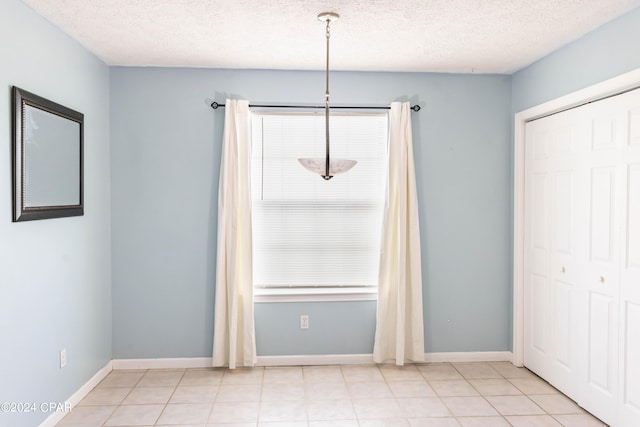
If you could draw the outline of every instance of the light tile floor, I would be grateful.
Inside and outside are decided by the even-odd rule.
[[[57,427],[112,427],[151,426],[214,427],[230,426],[241,427],[260,426],[283,427],[444,427],[557,426],[574,427],[605,426],[601,422],[580,408],[575,403],[529,371],[506,362],[483,363],[435,363],[404,366],[344,366],[276,367],[231,370],[211,369],[113,371],[59,423]]]

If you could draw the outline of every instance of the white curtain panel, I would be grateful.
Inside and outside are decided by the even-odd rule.
[[[249,104],[247,100],[232,100],[226,99],[225,118],[218,200],[218,226],[215,307],[213,350],[213,366],[230,368],[254,366],[257,360],[256,352],[253,297],[252,258],[252,230],[250,188],[250,140],[251,130]]]
[[[390,125],[389,160],[380,263],[376,329],[373,356],[376,363],[394,360],[396,365],[404,365],[405,361],[424,361],[424,336],[420,237],[416,183],[412,145],[411,114],[410,103],[392,102],[390,112]]]

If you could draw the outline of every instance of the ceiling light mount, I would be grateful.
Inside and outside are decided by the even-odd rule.
[[[324,159],[320,158],[300,158],[298,160],[305,168],[314,173],[320,174],[323,179],[327,180],[331,179],[334,175],[346,172],[356,165],[358,161],[343,159],[330,159],[330,133],[329,129],[330,109],[329,102],[330,98],[329,91],[329,51],[330,29],[330,23],[339,19],[339,14],[332,12],[323,12],[318,15],[318,19],[326,23],[326,81],[325,104],[325,125],[326,147],[326,155]]]
[[[317,19],[323,22],[329,21],[330,22],[336,21],[339,19],[339,15],[337,13],[331,12],[325,12],[318,14]]]

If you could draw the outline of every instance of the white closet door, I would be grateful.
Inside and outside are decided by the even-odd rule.
[[[524,364],[542,376],[548,377],[551,371],[550,362],[552,355],[549,318],[550,272],[550,210],[548,206],[551,201],[551,178],[552,162],[550,150],[552,138],[551,132],[539,121],[527,125],[526,140],[526,163],[525,168],[527,172],[525,184],[525,260],[525,299],[527,303],[524,308],[525,323],[524,346],[525,344]]]
[[[623,166],[623,176],[627,185],[623,197],[626,202],[623,206],[622,236],[622,260],[620,272],[620,356],[619,360],[620,374],[620,424],[624,426],[640,426],[640,91],[634,91],[627,95],[629,100],[625,113],[628,119],[628,131],[621,152],[621,162]]]
[[[525,158],[525,290],[525,338],[524,364],[608,424],[623,427],[640,426],[640,89],[531,122],[526,125]]]
[[[587,178],[587,200],[586,257],[580,284],[586,291],[586,304],[581,305],[576,321],[584,325],[585,351],[584,390],[581,394],[580,403],[603,421],[613,424],[616,418],[618,393],[617,370],[619,321],[618,316],[620,247],[621,201],[623,182],[619,160],[619,152],[624,140],[626,119],[622,111],[620,98],[614,97],[577,109],[589,122],[590,135],[586,160]]]
[[[579,299],[577,286],[580,275],[577,263],[580,235],[579,230],[580,224],[573,219],[581,203],[580,179],[577,167],[584,151],[581,134],[584,130],[575,125],[573,111],[568,111],[527,125],[526,164],[527,175],[525,197],[525,227],[525,260],[526,299],[525,312],[525,365],[550,381],[555,386],[566,393],[572,393],[578,373],[575,368],[579,356],[574,349],[578,348],[576,325],[570,317],[576,312]]]

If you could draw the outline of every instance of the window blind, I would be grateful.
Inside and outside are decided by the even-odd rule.
[[[348,287],[366,287],[377,286],[379,256],[387,161],[388,118],[386,114],[331,115],[331,156],[357,160],[358,164],[350,171],[327,181],[303,168],[296,159],[303,157],[325,157],[324,114],[268,114],[254,113],[252,117],[252,156],[251,160],[254,251],[254,284],[260,288]]]

